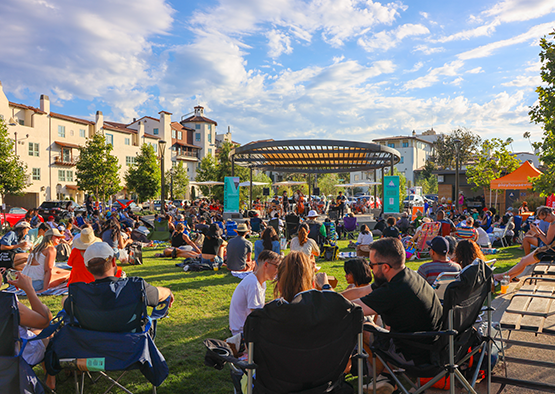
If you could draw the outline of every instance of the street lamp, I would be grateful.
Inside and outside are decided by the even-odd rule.
[[[158,143],[161,161],[161,214],[165,214],[165,186],[164,165],[164,160],[166,144],[166,141],[160,139]]]
[[[462,142],[461,140],[457,139],[454,140],[454,141],[456,153],[456,164],[455,185],[455,203],[457,214],[459,211],[459,200],[458,196],[459,192],[459,171],[460,161],[459,163],[460,155],[460,149]]]
[[[171,179],[170,188],[170,198],[173,202],[174,199],[173,186],[173,177],[175,173],[175,171],[173,167],[172,167],[169,172],[170,172],[170,181]]]

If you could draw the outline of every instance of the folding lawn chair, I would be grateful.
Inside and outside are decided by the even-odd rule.
[[[47,352],[46,367],[49,374],[55,375],[63,369],[78,370],[83,372],[80,384],[75,373],[76,392],[84,391],[85,375],[89,376],[94,382],[103,377],[126,392],[131,393],[119,381],[127,370],[138,369],[153,386],[153,392],[167,378],[169,371],[166,361],[154,343],[156,331],[156,320],[165,316],[169,307],[169,299],[158,305],[148,317],[144,282],[141,278],[131,277],[115,282],[72,283],[69,287],[69,309],[60,312],[65,323],[52,339]],[[106,372],[111,371],[124,371],[117,379],[112,378]],[[101,375],[93,380],[90,372],[97,372]]]
[[[293,235],[297,233],[300,221],[300,217],[294,214],[289,214],[285,216],[286,230],[286,236],[287,240],[291,240],[293,236]]]
[[[171,236],[169,229],[168,220],[165,219],[160,221],[153,221],[153,230],[149,233],[147,237],[149,240],[166,241],[170,240]]]
[[[511,216],[503,229],[503,231],[499,233],[493,232],[494,235],[491,243],[492,243],[496,241],[500,241],[503,248],[509,246],[509,244],[506,239],[507,233],[509,229],[511,222],[512,224],[513,219]]]
[[[450,283],[446,290],[443,307],[443,331],[408,333],[395,333],[379,331],[372,326],[365,326],[365,331],[371,331],[377,339],[371,346],[373,361],[373,382],[376,382],[376,362],[378,358],[395,381],[399,390],[406,394],[410,393],[395,374],[394,369],[399,368],[407,375],[419,378],[415,385],[410,379],[406,379],[412,387],[411,392],[415,394],[421,393],[437,383],[448,386],[451,394],[455,394],[455,378],[459,381],[468,392],[476,393],[474,386],[481,372],[487,376],[487,393],[490,391],[492,359],[491,354],[491,317],[490,298],[493,271],[480,259],[460,272],[459,280]],[[413,365],[392,358],[380,345],[384,338],[401,342],[403,346],[421,349],[421,353],[430,353],[429,362],[421,365]],[[487,299],[487,335],[483,337],[473,328]],[[429,345],[421,342],[423,338],[433,338],[433,342]],[[466,369],[464,376],[461,371],[464,366]],[[421,381],[428,381],[420,387]],[[482,367],[485,361],[486,367]]]
[[[343,218],[343,222],[346,234],[346,239],[356,239],[355,234],[357,230],[357,219],[358,218],[354,217],[347,216]]]
[[[24,349],[28,341],[19,339],[19,310],[15,294],[0,291],[0,325],[0,391],[4,393],[9,393],[44,394],[43,388],[32,368],[22,357]],[[21,341],[19,352],[16,352],[16,344]],[[43,337],[36,337],[32,340],[38,340]]]
[[[458,240],[456,241],[465,240],[470,240],[475,242],[478,238],[478,234],[476,230],[472,227],[458,227],[453,234],[453,236]]]
[[[431,241],[432,239],[440,234],[441,227],[441,223],[437,222],[432,222],[430,223],[426,223],[422,225],[421,235],[417,241],[416,246],[416,256],[419,260],[423,255],[429,254],[429,247],[425,241]]]

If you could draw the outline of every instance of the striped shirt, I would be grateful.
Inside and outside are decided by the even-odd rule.
[[[431,286],[436,279],[438,275],[444,272],[458,272],[462,270],[459,264],[451,261],[433,261],[431,262],[422,264],[418,269],[417,273],[421,275]]]

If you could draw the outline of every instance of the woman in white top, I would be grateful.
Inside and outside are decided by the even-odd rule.
[[[308,238],[309,230],[308,224],[304,223],[299,226],[298,235],[291,240],[290,251],[298,251],[302,252],[308,256],[320,256],[320,250],[315,240]]]
[[[54,287],[64,282],[69,277],[70,271],[59,269],[55,267],[55,261],[57,252],[56,247],[63,236],[57,229],[51,229],[44,234],[42,242],[38,245],[29,256],[27,263],[21,272],[30,277],[32,281],[33,288],[38,292],[44,291],[51,287]]]
[[[359,245],[368,245],[372,243],[373,241],[373,235],[370,231],[367,225],[363,224],[361,227],[356,244]]]

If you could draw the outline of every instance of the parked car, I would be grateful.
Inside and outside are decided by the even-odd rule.
[[[11,208],[10,208],[9,212],[4,215],[4,214],[0,214],[0,222],[3,226],[4,224],[4,216],[6,221],[9,225],[11,227],[15,226],[18,222],[24,218],[27,211],[25,208],[17,207],[13,207]],[[43,218],[39,216],[39,219],[43,222],[44,222]]]
[[[424,197],[432,202],[434,202],[432,201],[438,202],[438,195],[436,194],[425,194]]]
[[[423,206],[425,202],[424,197],[419,195],[412,194],[412,195],[407,196],[403,201],[405,208],[408,208],[414,206]]]
[[[67,207],[69,202],[74,210],[74,215],[81,214],[86,215],[86,208],[82,207],[78,204],[73,201],[65,200],[55,200],[53,201],[45,201],[39,206],[38,211],[39,215],[46,220],[50,216],[54,216],[56,221],[58,221],[61,219],[66,219],[68,215]]]
[[[173,201],[173,205],[176,207],[180,209],[184,207],[186,202],[186,200],[178,199],[174,200]]]

